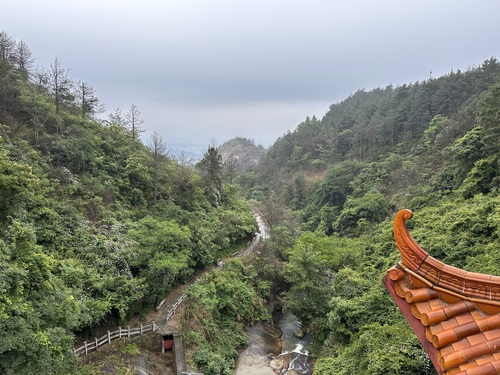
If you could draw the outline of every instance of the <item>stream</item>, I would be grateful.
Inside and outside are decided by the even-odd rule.
[[[301,338],[295,337],[295,332],[302,330],[300,320],[290,312],[281,312],[277,317],[277,322],[260,322],[249,328],[247,332],[249,339],[249,347],[239,354],[236,365],[236,375],[312,375],[313,367],[308,351],[311,346],[312,338],[308,333]],[[260,211],[254,208],[254,213],[259,229],[258,235],[265,239],[269,237],[270,232],[269,227]]]
[[[285,312],[278,317],[277,324],[261,322],[250,328],[247,333],[249,337],[250,343],[249,347],[240,354],[236,366],[236,375],[272,375],[276,374],[285,375],[310,375],[313,371],[313,367],[310,359],[308,350],[311,345],[312,338],[307,334],[302,338],[298,338],[293,334],[300,329],[300,322],[294,315],[289,312]]]

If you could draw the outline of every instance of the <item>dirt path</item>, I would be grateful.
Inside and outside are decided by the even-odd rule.
[[[149,322],[154,321],[158,326],[161,329],[168,324],[170,326],[177,327],[177,311],[170,317],[167,323],[167,318],[174,305],[177,304],[182,297],[184,293],[189,287],[192,284],[198,279],[204,275],[212,272],[217,267],[211,267],[198,272],[189,282],[178,286],[168,294],[168,295],[163,301],[160,308],[152,311],[146,316],[145,321]],[[173,320],[175,319],[175,325],[173,321]]]

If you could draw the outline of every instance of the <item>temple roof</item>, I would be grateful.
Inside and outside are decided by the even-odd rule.
[[[439,375],[479,375],[500,374],[500,277],[465,271],[445,264],[432,257],[419,246],[410,235],[405,222],[414,215],[408,210],[402,210],[397,213],[394,223],[394,234],[397,246],[401,254],[402,260],[388,271],[384,279],[384,283],[401,311],[412,327],[434,365]]]

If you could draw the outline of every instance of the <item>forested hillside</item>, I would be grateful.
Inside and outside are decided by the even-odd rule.
[[[216,149],[210,146],[204,158],[195,166],[182,165],[168,157],[164,140],[155,132],[144,145],[138,138],[144,122],[136,105],[132,105],[126,114],[117,109],[106,121],[95,118],[101,105],[91,85],[73,80],[56,58],[50,68],[34,68],[34,59],[26,43],[15,41],[4,32],[0,32],[0,374],[67,374],[73,372],[77,360],[72,351],[75,334],[84,334],[97,324],[108,321],[115,324],[145,308],[151,308],[177,283],[186,280],[198,269],[212,264],[222,254],[233,251],[230,247],[255,230],[255,221],[246,203],[238,197],[238,187],[224,181],[222,160]]]
[[[272,248],[284,262],[283,275],[291,287],[283,295],[285,308],[292,309],[315,334],[316,375],[340,374],[435,374],[434,370],[421,346],[382,284],[383,274],[400,259],[392,235],[392,218],[400,208],[412,209],[416,215],[410,223],[414,237],[433,256],[449,264],[473,271],[500,275],[500,153],[500,63],[493,57],[479,66],[463,71],[453,71],[445,76],[395,87],[390,86],[369,91],[360,90],[341,102],[331,105],[324,118],[309,117],[295,129],[277,140],[254,170],[239,178],[249,197],[262,201],[272,228]]]
[[[298,214],[306,229],[315,230],[322,221],[326,225],[326,233],[353,231],[359,219],[377,222],[385,218],[387,214],[376,207],[378,202],[387,210],[424,197],[428,200],[445,196],[460,189],[463,196],[468,197],[480,192],[487,193],[498,188],[497,170],[499,77],[500,65],[494,57],[478,67],[462,72],[452,72],[445,76],[394,88],[390,86],[368,92],[359,91],[339,103],[331,105],[323,119],[308,118],[295,129],[278,139],[255,170],[256,178],[249,180],[243,176],[240,181],[247,186],[249,197],[277,197]],[[371,201],[377,214],[365,210],[361,215],[355,214],[363,200]]]

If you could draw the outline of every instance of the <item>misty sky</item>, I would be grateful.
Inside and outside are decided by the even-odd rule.
[[[442,75],[454,70],[477,66],[490,57],[500,58],[500,1],[496,0],[376,0],[307,0],[36,0],[0,0],[0,28],[17,41],[23,40],[30,48],[38,66],[48,68],[56,57],[72,79],[84,81],[93,85],[108,114],[119,107],[125,113],[133,102],[145,118],[143,140],[155,130],[170,144],[181,142],[219,144],[235,136],[248,137],[267,147],[288,130],[292,130],[309,115],[322,118],[331,103],[339,102],[358,90],[415,82]]]

